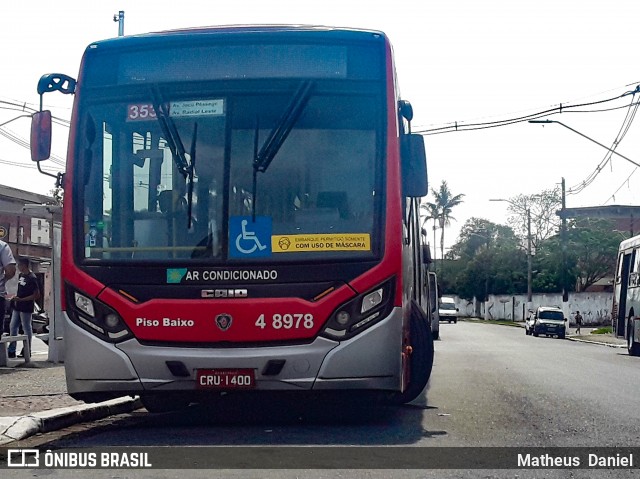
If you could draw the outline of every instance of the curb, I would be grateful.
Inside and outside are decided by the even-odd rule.
[[[142,407],[139,397],[124,397],[93,404],[87,404],[38,412],[29,415],[16,417],[0,417],[0,445],[24,439],[39,433],[45,433],[60,429],[76,423],[98,420],[110,416],[130,412]]]
[[[579,342],[593,344],[615,348],[626,348],[626,344],[615,344],[603,342],[587,340],[569,337],[565,338],[572,341]]]

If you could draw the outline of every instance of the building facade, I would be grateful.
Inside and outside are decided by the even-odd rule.
[[[8,243],[15,257],[26,256],[31,260],[32,268],[42,282],[45,273],[51,263],[52,251],[52,225],[61,221],[61,214],[47,214],[44,210],[32,207],[55,204],[55,198],[48,196],[29,192],[6,186],[0,184],[0,239]],[[10,292],[15,286],[17,276],[7,286]]]

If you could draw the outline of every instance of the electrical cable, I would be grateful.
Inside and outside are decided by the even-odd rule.
[[[561,103],[558,106],[527,115],[501,120],[486,122],[464,124],[463,122],[455,122],[446,126],[434,128],[422,128],[418,127],[413,129],[414,132],[425,136],[460,131],[471,131],[498,127],[527,121],[550,115],[564,112],[571,109],[601,104],[621,99],[627,95],[634,94],[640,91],[640,84],[635,90],[626,92],[620,95],[602,100],[591,102],[569,105]]]
[[[628,105],[628,109],[619,131],[612,143],[610,150],[605,155],[594,171],[584,180],[568,189],[567,189],[566,195],[573,195],[578,194],[588,187],[597,177],[607,164],[611,161],[614,151],[627,134],[637,112],[639,104],[633,101],[635,95],[634,91],[631,103]]]
[[[6,138],[22,147],[30,150],[30,144],[28,141],[12,132],[4,127],[0,127],[0,135]],[[50,158],[51,162],[61,167],[65,167],[66,161],[65,159],[56,155],[51,155]]]

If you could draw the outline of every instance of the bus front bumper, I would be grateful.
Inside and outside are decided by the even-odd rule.
[[[255,390],[331,390],[358,389],[400,391],[402,382],[401,346],[402,342],[402,311],[396,307],[388,317],[360,334],[346,341],[339,342],[320,337],[307,344],[254,347],[217,348],[158,346],[143,345],[135,339],[116,344],[107,343],[88,333],[67,319],[65,323],[65,365],[68,391],[74,397],[85,400],[92,397],[135,395],[153,391],[188,391],[197,389],[197,371],[209,369],[251,369],[255,373]],[[284,363],[276,375],[267,367],[274,362]],[[183,374],[175,375],[177,362]]]

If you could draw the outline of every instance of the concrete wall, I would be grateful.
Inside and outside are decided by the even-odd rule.
[[[532,298],[532,309],[542,306],[556,306],[561,308],[572,324],[575,311],[580,311],[583,317],[583,325],[590,325],[611,324],[613,293],[599,292],[591,293],[585,292],[583,293],[569,293],[568,302],[563,304],[561,294],[534,294]],[[523,321],[527,313],[526,300],[526,295],[490,295],[486,305],[486,314],[488,319]],[[455,299],[460,315],[470,317],[485,318],[485,303],[477,300],[469,301],[453,295],[445,295]]]

